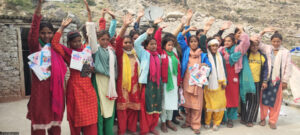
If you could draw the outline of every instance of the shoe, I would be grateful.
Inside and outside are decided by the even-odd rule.
[[[214,125],[213,126],[213,131],[218,131],[219,127],[220,126]]]
[[[177,131],[177,128],[173,125],[171,121],[167,120],[167,122],[166,126],[172,130],[175,131]]]
[[[265,120],[261,120],[259,123],[260,126],[265,126],[266,125],[266,121]]]
[[[233,121],[232,120],[228,120],[227,125],[228,128],[233,128]]]
[[[161,123],[161,130],[163,133],[167,133],[168,132],[166,124],[166,122],[162,122],[164,123]]]

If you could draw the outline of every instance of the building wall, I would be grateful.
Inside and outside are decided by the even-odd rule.
[[[18,51],[19,53],[18,46],[18,35],[17,28],[12,25],[8,25],[0,24],[0,59],[1,57],[0,64],[0,99],[4,97],[19,96],[21,96],[21,81],[20,72],[19,57]]]

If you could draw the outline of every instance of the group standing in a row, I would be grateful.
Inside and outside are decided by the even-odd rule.
[[[185,121],[181,128],[191,128],[195,134],[200,134],[201,123],[207,129],[212,128],[216,132],[222,122],[226,122],[229,128],[233,127],[233,121],[238,118],[238,107],[240,107],[241,123],[249,127],[253,126],[256,121],[260,107],[260,125],[265,127],[268,114],[270,128],[275,129],[278,118],[282,100],[282,90],[287,88],[287,83],[291,75],[291,57],[289,51],[282,46],[283,37],[277,32],[272,35],[271,40],[272,45],[266,45],[260,40],[266,32],[274,32],[274,28],[267,28],[262,32],[249,38],[242,27],[237,27],[234,33],[227,35],[223,38],[223,32],[231,26],[230,22],[224,23],[219,32],[211,38],[207,38],[206,34],[215,20],[211,19],[205,24],[204,28],[199,30],[195,27],[189,26],[193,15],[193,10],[188,10],[178,26],[173,33],[163,33],[164,25],[160,25],[162,18],[155,20],[153,26],[149,28],[143,33],[139,26],[139,22],[144,13],[140,11],[129,36],[125,34],[133,19],[131,14],[124,15],[123,22],[120,32],[116,34],[116,24],[115,15],[108,9],[102,9],[102,16],[99,21],[100,30],[96,30],[96,25],[92,20],[91,12],[86,0],[84,0],[88,14],[88,19],[81,33],[77,30],[67,33],[67,45],[59,44],[64,30],[72,21],[71,17],[63,20],[59,29],[55,32],[50,22],[41,22],[41,8],[43,0],[39,0],[33,18],[28,38],[30,53],[39,52],[46,45],[51,45],[51,77],[41,82],[36,75],[32,73],[32,92],[28,107],[27,118],[31,120],[31,135],[44,135],[48,129],[48,134],[61,134],[60,124],[62,122],[66,99],[67,113],[71,135],[78,135],[82,134],[87,135],[114,135],[113,128],[115,117],[117,118],[118,128],[118,134],[125,134],[127,130],[133,134],[137,134],[137,126],[139,122],[140,134],[152,133],[157,135],[160,133],[155,129],[160,119],[162,132],[168,132],[168,129],[178,131],[175,125],[178,109],[185,113]],[[91,60],[84,63],[81,71],[72,68],[73,52],[86,52],[84,57]],[[106,21],[104,17],[106,13],[111,15],[113,19],[110,24],[109,31],[106,31]],[[67,83],[67,89],[64,95],[64,81],[68,65],[70,72],[70,77]],[[196,31],[196,35],[192,35],[190,31]]]

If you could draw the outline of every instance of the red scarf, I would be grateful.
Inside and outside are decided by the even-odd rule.
[[[158,52],[157,51],[153,52],[148,50],[148,51],[150,54],[150,66],[149,64],[150,70],[150,80],[157,83],[158,88],[159,87],[161,75],[161,66],[160,59],[158,55]]]

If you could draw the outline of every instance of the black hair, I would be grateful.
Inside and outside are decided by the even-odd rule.
[[[199,40],[197,36],[196,35],[192,35],[188,40],[188,45],[190,45],[190,41],[192,38],[196,38],[196,39],[199,44]]]
[[[242,31],[240,29],[236,27],[234,33],[235,34],[236,34],[240,31]],[[242,28],[243,31],[246,31],[244,30],[246,29]]]
[[[235,38],[233,33],[232,33],[228,35],[223,39],[230,38],[232,41],[234,45],[235,43]]]
[[[171,34],[166,34],[162,39],[162,44],[161,42],[162,46],[162,49],[165,49],[166,44],[170,41],[172,41],[174,44],[175,47],[175,41],[173,40],[176,40],[175,36]]]
[[[204,32],[204,30],[203,29],[199,29],[196,31],[196,35],[201,34],[199,33]]]
[[[67,38],[67,42],[71,41],[78,37],[81,37],[80,33],[77,31],[70,31],[69,33],[68,31]]]
[[[148,36],[147,38],[142,44],[146,50],[146,46],[147,47],[151,40],[155,40],[156,41],[154,37],[152,36]]]
[[[276,30],[272,36],[271,35],[271,40],[275,39],[273,38],[279,38],[282,42],[283,38],[282,35],[277,31]]]
[[[222,39],[221,35],[217,34],[213,35],[213,38],[220,37],[218,38]]]
[[[138,34],[139,35],[141,34],[137,31],[133,29],[133,30],[130,31],[129,35],[132,39],[134,36],[134,35]]]
[[[128,35],[127,35],[123,37],[123,39],[127,38],[131,40],[129,41],[133,42],[131,43],[134,44],[132,38]]]
[[[54,28],[52,24],[50,22],[46,21],[42,21],[40,24],[40,26],[39,30],[40,32],[43,28],[47,27],[48,28],[53,32],[54,32]]]
[[[101,38],[102,36],[106,35],[110,38],[109,32],[106,30],[102,30],[98,32],[97,33],[97,39]]]

